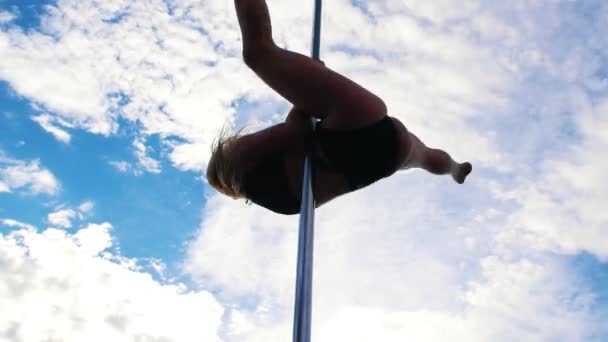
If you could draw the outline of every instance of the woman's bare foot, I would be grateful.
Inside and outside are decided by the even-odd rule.
[[[459,165],[458,167],[452,174],[453,179],[459,184],[463,184],[465,181],[467,177],[472,171],[472,167],[471,163],[467,162],[464,163]]]

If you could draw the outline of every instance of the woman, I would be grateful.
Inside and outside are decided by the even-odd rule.
[[[305,156],[310,153],[313,160],[313,190],[317,207],[339,196],[365,187],[402,169],[421,168],[438,175],[450,174],[456,182],[462,184],[472,169],[471,163],[457,163],[444,151],[428,148],[397,119],[387,115],[386,105],[381,99],[359,85],[326,67],[324,63],[278,47],[273,41],[270,18],[265,0],[234,0],[243,40],[243,57],[246,64],[269,86],[294,105],[285,122],[252,134],[228,136],[224,132],[212,148],[212,153],[207,172],[208,183],[222,193],[235,199],[244,198],[277,213],[289,215],[299,213]],[[319,119],[313,134],[310,114]]]

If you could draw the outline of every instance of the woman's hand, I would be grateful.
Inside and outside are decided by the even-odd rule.
[[[312,133],[312,116],[304,112],[300,109],[294,106],[289,113],[285,121],[287,128],[294,138],[294,140],[299,140],[306,141],[311,137]]]

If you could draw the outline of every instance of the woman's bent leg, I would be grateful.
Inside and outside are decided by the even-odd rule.
[[[243,56],[247,65],[269,86],[295,106],[312,115],[324,120],[324,126],[331,129],[350,129],[362,127],[378,121],[386,115],[387,111],[385,103],[377,96],[351,80],[333,71],[321,64],[304,55],[277,47],[272,38],[272,32],[269,14],[265,0],[235,0],[236,9],[243,36]]]

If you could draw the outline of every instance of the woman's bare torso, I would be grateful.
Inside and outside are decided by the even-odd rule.
[[[335,198],[347,193],[351,191],[349,186],[345,178],[341,173],[331,172],[321,167],[315,165],[314,168],[315,181],[313,185],[317,206],[321,206]],[[304,161],[306,156],[305,141],[304,136],[294,138],[300,140],[302,144],[295,144],[293,148],[287,152],[285,160],[285,168],[291,191],[297,198],[301,198],[301,193],[303,182]],[[399,155],[400,165],[406,160],[409,150],[409,143],[405,126],[397,118],[391,118],[397,128],[399,140]]]

